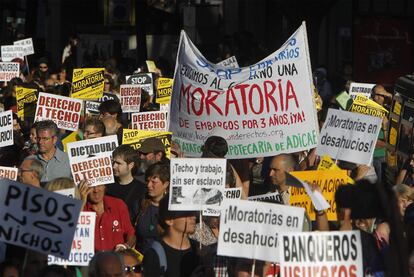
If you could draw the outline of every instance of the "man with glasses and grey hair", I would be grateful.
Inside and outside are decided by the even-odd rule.
[[[30,158],[34,158],[41,162],[44,168],[44,173],[41,179],[41,183],[48,182],[56,178],[63,177],[72,178],[69,161],[67,154],[62,151],[55,146],[58,140],[57,136],[59,130],[57,126],[53,121],[49,120],[45,120],[43,121],[39,121],[36,125],[36,129],[38,149],[38,153],[34,155],[30,156]]]
[[[18,181],[24,184],[30,185],[36,187],[40,187],[40,181],[44,173],[44,169],[42,163],[38,160],[32,156],[25,159],[20,165],[18,169]]]

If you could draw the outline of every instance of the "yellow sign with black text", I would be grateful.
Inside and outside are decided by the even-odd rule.
[[[77,68],[79,69],[74,69],[73,74],[72,82],[73,88],[71,97],[80,99],[93,100],[99,99],[103,96],[104,86],[104,68]]]
[[[135,150],[139,151],[139,149],[144,141],[149,138],[157,138],[161,140],[164,145],[165,149],[166,157],[170,158],[171,141],[171,137],[172,133],[170,132],[147,131],[143,130],[129,129],[123,129],[122,145],[123,144],[128,144],[132,146]]]

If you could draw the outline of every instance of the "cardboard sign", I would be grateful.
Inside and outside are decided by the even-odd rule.
[[[329,204],[331,206],[326,209],[328,220],[333,221],[337,220],[336,204],[335,199],[335,193],[339,185],[343,185],[347,184],[347,175],[346,170],[312,170],[310,171],[304,171],[290,172],[290,174],[304,182],[311,184],[315,184],[320,187],[323,196]],[[290,189],[290,195],[289,204],[293,206],[297,206],[305,208],[311,220],[315,220],[315,214],[310,195],[303,186],[299,187],[292,186]]]
[[[61,265],[78,266],[88,266],[90,261],[93,257],[95,253],[94,248],[95,231],[96,213],[94,212],[81,212],[78,221],[76,229],[72,243],[72,247],[68,259],[63,259],[50,255],[48,257],[48,265],[53,264]]]
[[[139,112],[140,110],[141,96],[141,90],[139,86],[140,85],[121,85],[120,87],[121,103],[122,110],[124,113],[133,112]]]
[[[242,200],[226,199],[221,210],[220,225],[220,231],[218,239],[218,244],[217,255],[261,260],[275,262],[280,262],[279,251],[280,243],[278,242],[281,232],[301,231],[303,224],[304,210],[301,208],[270,203],[256,202]]]
[[[0,178],[7,179],[15,181],[17,180],[18,170],[18,168],[10,167],[8,167],[0,166]]]
[[[26,185],[13,181],[4,179],[0,179],[0,240],[5,242],[34,250],[42,253],[49,254],[64,258],[69,256],[71,245],[82,204],[81,200],[73,199],[48,191],[44,189]]]
[[[229,57],[229,58],[222,61],[218,63],[217,64],[217,65],[222,66],[228,68],[239,68],[239,66],[237,60],[235,56],[233,56]]]
[[[147,131],[142,130],[130,129],[123,129],[123,133],[122,144],[127,144],[131,145],[134,149],[138,151],[145,139],[153,137],[157,138],[161,140],[165,147],[165,151],[166,155],[169,159],[170,155],[171,143],[171,137],[172,133],[170,132]]]
[[[201,146],[208,137],[214,135],[224,137],[230,146],[226,157],[231,159],[273,156],[282,153],[291,153],[314,148],[317,144],[318,130],[319,130],[314,99],[305,24],[300,27],[282,47],[258,63],[242,68],[224,68],[211,63],[204,57],[190,40],[184,31],[181,32],[180,43],[175,70],[173,92],[171,98],[170,129],[185,155],[197,157],[201,155]]]
[[[374,101],[362,95],[357,95],[350,108],[350,111],[353,112],[369,115],[378,117],[383,118],[387,116],[388,112],[385,108],[378,104]]]
[[[367,97],[367,98],[371,98],[371,94],[372,90],[375,85],[376,84],[364,83],[358,83],[352,82],[350,85],[349,92],[349,96],[353,99],[355,99],[357,95],[363,95]]]
[[[173,79],[168,78],[164,78],[160,77],[157,81],[157,86],[156,103],[163,104],[169,104],[170,102],[171,95],[172,93]]]
[[[213,206],[218,207],[221,203],[223,201],[224,195],[226,172],[226,159],[205,158],[201,159],[181,158],[173,158],[171,161],[171,175],[169,201],[169,210],[183,210],[187,211],[194,210],[202,210],[204,206]]]
[[[153,111],[155,112],[147,112],[135,113],[131,115],[131,124],[133,129],[141,130],[156,131],[168,131],[168,127],[167,112],[157,111]]]
[[[118,147],[118,141],[116,135],[107,136],[91,139],[79,141],[68,143],[67,148],[68,146],[68,157],[75,159],[84,159],[94,157],[105,156],[109,153],[111,155],[114,150]]]
[[[9,62],[16,58],[23,59],[24,59],[24,50],[23,46],[15,45],[4,45],[2,46],[1,47],[1,58],[3,62]]]
[[[33,43],[33,42],[32,38],[26,38],[28,39],[19,40],[14,42],[14,45],[22,46],[23,47],[23,51],[24,55],[25,56],[33,54],[35,54]]]
[[[67,97],[61,96],[40,92],[37,104],[36,114],[35,121],[49,120],[53,120],[57,124],[58,128],[72,131],[76,131],[79,127],[79,123],[80,117],[82,110],[82,100],[75,99]]]
[[[104,86],[104,68],[77,68],[79,69],[74,69],[73,73],[72,84],[73,86],[72,97],[80,99],[98,99],[103,96]]]
[[[278,192],[273,192],[275,193],[270,193],[258,195],[248,197],[248,200],[251,201],[269,202],[274,203],[278,203],[283,204],[283,200],[281,196]]]
[[[279,247],[280,257],[280,273],[282,277],[289,277],[304,276],[311,277],[328,276],[332,277],[349,276],[364,276],[362,258],[363,260],[360,231],[332,231],[328,232],[321,232],[281,233],[281,246]]]
[[[82,180],[87,180],[90,187],[91,186],[95,186],[109,184],[114,183],[114,179],[112,165],[111,155],[107,154],[98,157],[86,158],[87,159],[77,158],[70,158],[70,163],[72,175],[75,183],[79,185]]]
[[[83,180],[87,179],[91,186],[113,183],[114,181],[111,158],[113,150],[118,146],[118,143],[116,135],[68,143],[68,154],[72,173],[75,183],[78,184]]]
[[[9,110],[8,111],[0,113],[0,147],[2,147],[15,144],[14,143],[13,128],[13,119],[12,112],[13,111]]]
[[[19,77],[20,71],[20,65],[19,63],[9,62],[0,62],[0,81],[5,81],[7,82],[11,80],[12,78]]]
[[[242,188],[226,188],[224,191],[224,198],[227,199],[241,199],[242,192]],[[220,216],[220,207],[218,208],[216,208],[212,206],[203,206],[202,212],[202,216]]]
[[[328,155],[334,159],[342,160],[359,164],[370,165],[378,134],[381,128],[382,118],[355,113],[331,109],[329,109],[326,119],[319,136],[319,143],[315,153],[319,156]]]
[[[150,73],[142,73],[140,74],[135,74],[127,76],[126,77],[126,84],[130,84],[139,85],[142,91],[143,90],[147,91],[151,97],[154,94],[153,89],[153,81],[152,74]]]
[[[341,168],[335,164],[335,163],[328,155],[324,155],[320,161],[320,162],[318,165],[317,170],[341,170]],[[349,184],[353,184],[355,183],[353,179],[351,177],[347,176],[347,183]]]
[[[37,106],[38,97],[37,96],[37,91],[38,90],[29,88],[21,87],[16,87],[16,91],[17,111],[18,117],[22,119],[26,117],[34,118]]]
[[[153,73],[157,73],[157,68],[154,62],[155,61],[147,60],[146,59],[146,64],[149,72]]]

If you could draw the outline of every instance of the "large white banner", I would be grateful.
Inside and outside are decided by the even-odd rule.
[[[289,232],[302,230],[304,213],[304,209],[302,208],[276,204],[232,199],[225,199],[221,213],[217,255],[254,259],[275,262],[279,262],[279,237],[281,232]]]
[[[326,119],[320,133],[318,146],[315,153],[320,156],[328,155],[333,159],[337,159],[359,164],[364,164],[369,165],[371,162],[377,139],[381,127],[382,119],[377,117],[339,110],[329,109]]]
[[[290,233],[282,233],[281,238],[280,257],[281,277],[289,277],[304,276],[311,277],[328,276],[332,277],[349,276],[364,276],[363,270],[360,231],[333,231],[329,232],[312,232]]]
[[[226,159],[206,158],[201,159],[187,158],[173,158],[171,161],[171,176],[169,200],[169,210],[202,210],[210,207],[217,208],[221,203],[224,197],[225,182],[226,174]]]
[[[5,242],[34,250],[42,253],[49,254],[64,258],[68,257],[71,249],[71,245],[82,204],[82,200],[72,199],[67,197],[44,189],[31,186],[5,179],[0,179],[0,240]]]
[[[72,243],[71,251],[68,259],[63,259],[50,255],[48,257],[48,264],[66,265],[75,266],[88,266],[89,262],[93,257],[95,252],[94,247],[95,230],[96,212],[81,212],[78,221],[76,229]]]
[[[263,156],[271,156],[281,153],[289,153],[317,147],[318,127],[313,95],[311,74],[305,24],[300,27],[282,47],[261,61],[248,67],[240,68],[228,68],[214,64],[206,60],[190,40],[184,31],[181,32],[180,42],[175,71],[173,93],[171,98],[170,129],[185,155],[192,156],[199,156],[201,152],[201,145],[210,135],[223,136],[227,141],[230,147],[226,158],[245,158]]]

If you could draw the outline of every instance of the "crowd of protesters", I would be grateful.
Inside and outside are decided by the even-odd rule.
[[[98,115],[83,118],[79,135],[83,140],[117,134],[120,145],[112,153],[115,183],[90,187],[85,180],[77,187],[73,182],[67,154],[63,151],[62,140],[66,134],[66,130],[60,130],[53,121],[30,122],[17,117],[16,86],[22,86],[57,95],[70,96],[71,90],[70,70],[63,65],[58,71],[50,69],[47,59],[40,59],[37,65],[27,74],[3,84],[2,91],[2,109],[13,111],[14,145],[0,148],[0,166],[18,167],[18,181],[29,186],[35,186],[51,191],[76,187],[75,197],[83,201],[83,211],[96,212],[95,243],[95,255],[87,268],[47,265],[47,256],[18,247],[2,243],[0,249],[0,277],[41,276],[118,276],[250,276],[253,260],[217,256],[217,242],[220,226],[218,217],[204,217],[200,223],[194,211],[168,211],[170,166],[163,143],[157,138],[147,139],[137,151],[128,145],[122,145],[122,131],[129,126],[128,118],[122,114],[121,105],[117,100],[102,101]],[[340,162],[337,166],[347,170],[350,177],[356,182],[356,186],[339,188],[336,195],[338,222],[329,222],[324,211],[317,212],[313,223],[305,214],[304,231],[361,230],[364,270],[367,276],[414,276],[414,187],[414,156],[405,162],[394,182],[388,183],[383,179],[386,167],[385,158],[387,147],[387,123],[385,118],[371,166]],[[285,153],[271,157],[257,157],[253,159],[228,160],[226,171],[226,187],[242,187],[242,198],[276,191],[282,196],[278,204],[289,205],[290,189],[286,181],[285,172],[316,169],[320,159],[313,149],[297,153]],[[334,99],[338,91],[334,91],[328,80],[328,74],[326,68],[319,68],[314,71],[315,83],[319,96],[320,108],[317,115],[322,124],[328,108],[339,108]],[[212,136],[204,142],[202,158],[225,158],[228,151],[227,142],[222,137]],[[104,92],[117,96],[122,75],[113,63],[108,63],[104,77]],[[372,91],[372,100],[388,109],[392,95],[379,83]],[[256,262],[254,276],[278,276],[279,265],[266,262]],[[141,105],[141,111],[159,111],[159,105],[143,90]],[[171,157],[184,157],[178,144],[172,142]],[[345,90],[351,80],[345,79],[341,88]],[[70,55],[70,46],[65,52],[65,61]],[[160,68],[156,76],[164,76]],[[147,71],[145,67],[140,67],[139,72]]]

